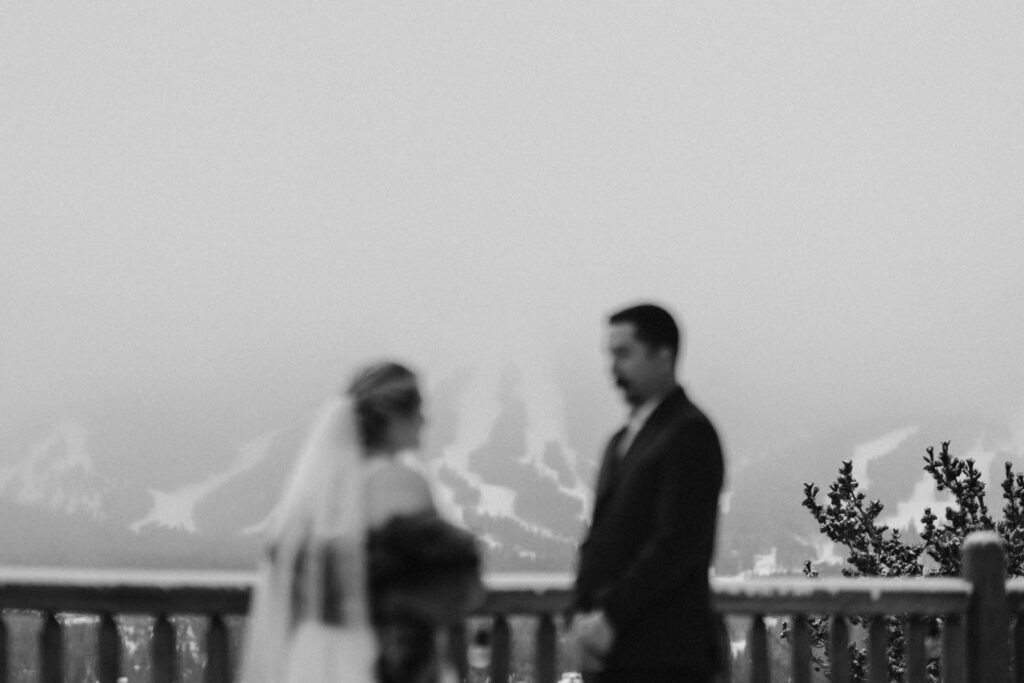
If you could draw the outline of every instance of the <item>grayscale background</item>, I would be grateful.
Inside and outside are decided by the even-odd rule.
[[[0,504],[38,531],[17,541],[17,562],[108,562],[98,551],[52,540],[71,519],[82,534],[179,532],[183,540],[220,539],[159,563],[245,565],[248,549],[222,562],[216,552],[252,535],[277,490],[298,435],[321,401],[362,361],[382,357],[402,358],[422,372],[431,414],[427,460],[439,477],[446,462],[483,494],[479,508],[516,518],[515,487],[489,483],[473,453],[541,464],[554,447],[572,474],[557,489],[584,507],[599,448],[625,414],[602,355],[604,317],[619,306],[652,298],[679,314],[687,334],[681,377],[724,435],[730,474],[724,510],[770,511],[780,539],[801,537],[800,483],[813,475],[819,483],[857,453],[862,467],[901,446],[916,463],[925,445],[948,439],[989,465],[1024,454],[1024,11],[1016,1],[947,6],[930,3],[385,3],[8,3],[0,21]],[[767,534],[735,519],[725,523],[720,554],[741,553],[740,569],[780,547],[744,547],[737,539]],[[885,495],[912,508],[918,468],[911,467]],[[152,552],[118,559],[144,565]]]

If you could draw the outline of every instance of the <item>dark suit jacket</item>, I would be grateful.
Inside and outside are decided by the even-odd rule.
[[[723,481],[723,458],[717,433],[708,419],[678,387],[665,398],[633,440],[627,453],[621,458],[616,449],[626,430],[616,432],[606,450],[598,479],[592,523],[580,550],[575,600],[576,610],[603,609],[618,634],[606,665],[616,668],[685,668],[715,672],[719,663],[715,624],[712,617],[708,573],[713,555],[719,496]]]

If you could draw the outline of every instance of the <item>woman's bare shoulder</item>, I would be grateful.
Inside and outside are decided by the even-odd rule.
[[[397,514],[411,514],[435,510],[429,485],[421,472],[393,458],[373,465],[368,474],[365,487],[367,520],[368,527],[377,526]]]

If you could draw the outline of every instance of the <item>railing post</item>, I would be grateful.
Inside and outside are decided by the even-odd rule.
[[[508,681],[511,670],[511,633],[509,624],[505,614],[499,614],[494,617],[492,629],[492,658],[490,668],[491,675],[490,680],[498,682]]]
[[[944,618],[942,630],[942,653],[941,664],[942,680],[957,683],[967,680],[967,659],[964,629],[965,618],[961,614],[950,614]]]
[[[1015,619],[1014,634],[1014,668],[1015,676],[1013,680],[1017,683],[1024,683],[1024,619],[1018,614]]]
[[[208,628],[206,636],[206,648],[207,660],[203,679],[204,683],[230,683],[233,677],[230,656],[228,631],[222,615],[214,613],[208,617]]]
[[[751,683],[770,683],[770,672],[768,656],[766,627],[762,615],[758,614],[753,616],[748,640],[749,659],[751,666]]]
[[[811,645],[811,637],[808,617],[803,614],[795,614],[792,620],[791,639],[791,679],[793,683],[811,683],[810,671]]]
[[[889,679],[888,638],[888,626],[885,616],[875,615],[870,621],[869,625],[868,662],[869,683],[886,683]]]
[[[121,672],[121,639],[117,624],[111,612],[104,612],[101,616],[98,635],[98,670],[100,683],[117,683]]]
[[[40,641],[39,655],[40,659],[40,680],[44,683],[63,683],[64,675],[63,644],[63,634],[61,625],[54,612],[46,612],[43,618],[43,625],[39,635]]]
[[[721,669],[716,679],[718,681],[732,681],[733,675],[732,671],[733,665],[733,661],[730,634],[724,616],[716,613],[715,617],[717,638],[721,665]]]
[[[972,584],[973,590],[968,610],[966,627],[968,662],[968,682],[973,683],[993,683],[1006,681],[1009,664],[1009,617],[1005,591],[1006,572],[1005,567],[1005,556],[1000,537],[995,532],[984,531],[971,533],[962,544],[962,560],[964,577]]]
[[[904,625],[904,631],[906,635],[905,647],[907,667],[906,672],[906,680],[910,683],[924,683],[927,679],[927,663],[925,655],[925,646],[927,622],[924,618],[918,615],[909,615],[906,619]]]
[[[557,630],[553,617],[547,613],[543,613],[539,617],[535,638],[535,680],[540,681],[556,681],[556,666]]]
[[[846,616],[842,614],[836,614],[831,617],[830,628],[830,661],[831,675],[830,680],[834,683],[849,683],[851,676],[851,665],[849,649],[849,629]]]
[[[8,683],[8,630],[2,612],[0,612],[0,683]]]
[[[152,679],[156,683],[178,683],[177,664],[176,637],[174,625],[170,621],[166,614],[161,613],[157,616],[154,624],[151,647]]]
[[[454,667],[460,681],[468,680],[469,665],[467,659],[467,651],[468,647],[466,635],[466,627],[465,622],[460,620],[448,627],[446,643],[447,647],[446,657],[448,662]]]

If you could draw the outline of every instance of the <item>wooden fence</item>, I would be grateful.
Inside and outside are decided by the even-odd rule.
[[[845,645],[851,638],[850,616],[867,618],[868,678],[873,683],[890,680],[887,659],[888,631],[883,617],[895,615],[905,619],[908,683],[926,681],[926,619],[941,616],[941,673],[943,681],[995,682],[1024,681],[1024,668],[1013,664],[1024,660],[1024,621],[1015,617],[1024,612],[1024,579],[1006,580],[1003,550],[997,535],[983,531],[968,538],[963,550],[964,578],[804,578],[713,579],[715,605],[722,618],[728,617],[749,619],[745,648],[753,683],[770,681],[767,616],[784,617],[789,625],[790,679],[796,683],[811,681],[811,616],[830,620],[829,664],[832,682],[841,683],[850,679],[851,662]],[[100,683],[118,682],[124,645],[117,617],[146,614],[154,619],[151,647],[153,682],[173,683],[178,680],[175,631],[171,616],[194,615],[206,618],[204,682],[231,682],[234,665],[226,620],[247,612],[253,576],[245,573],[131,572],[0,569],[0,610],[30,610],[43,615],[38,635],[40,681],[61,683],[65,680],[63,630],[58,615],[69,613],[98,616],[97,669]],[[490,681],[508,681],[512,665],[512,617],[536,619],[533,676],[538,683],[555,683],[558,678],[558,648],[564,613],[569,605],[571,581],[565,576],[492,576],[488,581],[489,594],[473,619],[490,623]],[[449,633],[450,657],[464,677],[468,673],[466,625],[461,625]],[[4,620],[0,618],[0,683],[8,683],[11,648]],[[732,680],[728,669],[721,678]]]

